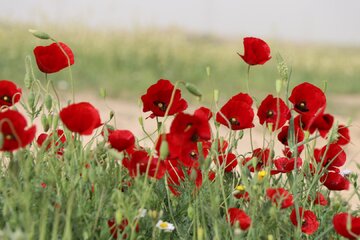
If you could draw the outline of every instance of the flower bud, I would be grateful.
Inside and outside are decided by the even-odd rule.
[[[46,40],[51,39],[50,35],[44,32],[32,29],[29,29],[30,34],[31,33],[36,37],[40,39]]]
[[[196,86],[192,84],[187,82],[186,84],[185,82],[185,86],[188,91],[195,96],[199,97],[200,98],[202,97],[202,93],[198,90]]]
[[[169,153],[169,148],[168,143],[164,138],[161,143],[160,150],[160,159],[162,160],[166,159]]]
[[[46,107],[48,111],[50,111],[52,107],[52,99],[51,95],[47,94],[49,95],[46,95],[45,100],[44,104],[45,102],[45,107]]]

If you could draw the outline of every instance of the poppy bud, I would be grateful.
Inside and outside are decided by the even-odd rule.
[[[193,219],[194,215],[194,208],[191,206],[189,206],[187,210],[188,216],[190,219]]]
[[[214,102],[216,102],[217,103],[219,99],[219,90],[218,89],[214,89]]]
[[[281,91],[282,85],[282,80],[281,79],[277,79],[275,85],[276,83],[276,92],[278,95]]]
[[[44,104],[45,102],[45,107],[46,107],[48,111],[50,111],[52,107],[52,99],[51,95],[47,94],[49,95],[46,95],[45,100]]]
[[[35,108],[34,103],[35,105],[35,96],[34,92],[30,92],[27,101],[28,99],[28,104],[30,108],[30,109],[34,109]]]
[[[31,33],[36,37],[40,39],[46,40],[51,39],[50,35],[44,32],[32,29],[29,29],[30,34]]]
[[[45,133],[46,132],[49,130],[49,123],[47,118],[45,114],[42,114],[41,117],[41,122]]]
[[[199,97],[200,98],[202,97],[202,93],[197,89],[195,85],[192,84],[187,82],[186,84],[185,82],[185,86],[188,91],[195,96]]]
[[[57,129],[58,125],[59,117],[58,115],[52,115],[52,124],[54,129]]]
[[[117,224],[121,224],[123,217],[120,210],[117,210],[115,214],[115,220]]]
[[[25,65],[26,71],[24,79],[25,87],[29,89],[30,89],[31,86],[34,80],[32,73],[32,61],[30,56],[26,56],[25,61]]]
[[[160,150],[160,159],[162,160],[166,159],[169,153],[169,146],[167,141],[165,140],[167,139],[163,139],[161,143]]]
[[[105,99],[107,95],[106,89],[104,88],[100,88],[100,96]]]

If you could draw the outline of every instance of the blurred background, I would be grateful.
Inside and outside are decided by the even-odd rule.
[[[106,0],[102,1],[88,0],[4,0],[1,7],[0,26],[0,75],[2,79],[11,79],[22,85],[25,71],[24,59],[26,55],[32,55],[33,48],[37,45],[49,45],[47,41],[35,39],[27,30],[31,28],[47,32],[55,38],[68,44],[75,53],[75,62],[73,72],[77,91],[97,92],[100,87],[104,87],[110,96],[133,101],[146,91],[147,87],[162,77],[172,81],[181,80],[195,83],[204,93],[204,102],[211,102],[213,88],[221,89],[221,97],[225,99],[240,91],[245,91],[246,65],[236,53],[243,53],[242,38],[248,36],[260,37],[270,44],[273,58],[263,66],[254,66],[251,72],[250,89],[261,99],[268,93],[275,93],[275,81],[278,77],[277,60],[280,54],[292,70],[291,87],[306,80],[323,88],[326,84],[329,95],[329,107],[334,113],[356,118],[360,102],[360,31],[358,27],[360,20],[360,2],[356,0],[339,1],[333,0],[305,0],[301,1],[289,0],[258,0],[246,1],[224,0],[184,0],[180,1],[158,0],[147,1],[129,0]],[[66,90],[68,86],[68,72],[64,71],[51,76],[61,88]],[[205,72],[208,66],[212,70],[209,78]],[[38,78],[43,80],[43,75],[37,71]]]

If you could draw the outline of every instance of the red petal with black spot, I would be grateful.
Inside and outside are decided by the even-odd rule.
[[[299,209],[299,217],[301,221],[301,231],[309,235],[313,234],[314,233],[318,230],[319,226],[319,223],[316,216],[313,212],[309,210],[304,210],[301,206]],[[293,209],[290,215],[290,219],[293,224],[293,225],[298,226],[297,216],[296,213],[296,209]]]
[[[131,148],[133,149],[134,147],[135,142],[135,138],[132,132],[128,130],[115,130],[110,133],[108,139],[112,148],[114,148],[119,151],[121,152],[122,151]]]
[[[293,205],[293,195],[283,188],[269,188],[266,190],[266,194],[267,196],[274,204],[279,205],[281,209],[287,208]]]
[[[350,183],[348,179],[343,176],[339,173],[335,172],[328,172],[327,174],[323,175],[320,179],[321,182],[330,190],[337,191],[348,190],[350,186]]]
[[[227,222],[230,222],[231,225],[239,224],[240,229],[247,231],[251,224],[251,219],[243,210],[236,208],[229,208],[228,211]]]
[[[5,106],[11,106],[19,101],[21,97],[22,92],[21,88],[18,88],[13,82],[6,80],[0,80],[0,107]]]
[[[74,64],[74,55],[72,51],[65,43],[60,42],[58,43],[53,43],[47,46],[38,46],[34,49],[34,53],[39,70],[45,73],[54,73],[59,71],[69,66]]]
[[[36,126],[27,127],[27,122],[25,118],[22,114],[17,111],[9,109],[3,112],[0,112],[0,132],[3,134],[4,140],[3,144],[0,150],[3,151],[13,151],[19,148],[24,147],[32,142],[35,136],[36,130]]]
[[[348,239],[358,239],[360,236],[360,217],[355,217],[346,212],[342,212],[342,213],[335,214],[333,218],[333,225],[336,232],[340,235]]]
[[[98,110],[94,106],[87,102],[81,102],[79,103],[72,104],[64,108],[60,112],[60,117],[65,126],[71,131],[77,133],[81,135],[91,135],[94,129],[98,128],[101,124],[100,116]]]
[[[243,41],[244,47],[244,55],[240,55],[238,52],[238,54],[247,64],[252,65],[261,65],[265,63],[269,60],[271,59],[270,52],[270,48],[266,42],[261,39],[253,37],[245,37]]]
[[[143,103],[143,112],[151,111],[152,112],[150,116],[151,118],[158,117],[163,117],[168,109],[171,99],[172,93],[174,90],[174,86],[169,80],[161,79],[156,83],[149,87],[146,94],[142,95],[141,99]],[[175,91],[173,100],[168,113],[169,116],[185,110],[188,106],[187,102],[181,98],[181,93],[179,89],[176,89]]]
[[[268,127],[271,123],[271,130],[276,130],[282,127],[290,117],[290,112],[288,108],[283,100],[279,98],[275,98],[271,95],[268,95],[261,103],[258,109],[257,116],[259,117],[260,123],[261,124],[262,124],[266,123]]]
[[[216,121],[225,126],[234,130],[239,130],[254,127],[253,120],[254,116],[254,112],[252,108],[252,99],[248,94],[240,93],[231,98],[220,110],[216,115]]]
[[[319,115],[323,113],[326,107],[326,98],[324,92],[319,88],[307,82],[303,82],[305,83],[300,84],[293,89],[290,97],[289,98],[290,102],[293,103],[295,111],[301,114],[310,115]]]

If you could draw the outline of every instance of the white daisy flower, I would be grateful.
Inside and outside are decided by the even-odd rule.
[[[160,230],[164,230],[166,232],[171,232],[175,229],[174,225],[168,222],[165,222],[161,220],[159,220],[156,225],[156,227],[160,229]]]

